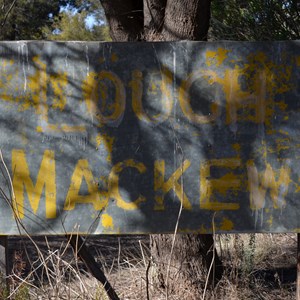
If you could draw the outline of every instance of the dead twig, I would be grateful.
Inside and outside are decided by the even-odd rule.
[[[215,261],[215,252],[216,254],[215,245],[215,223],[214,219],[215,219],[216,212],[215,212],[212,219],[213,238],[214,242],[212,251],[213,251],[212,261],[211,262],[208,272],[207,276],[203,293],[202,300],[205,300],[206,293],[209,280],[210,276],[210,274],[214,265]]]
[[[2,24],[1,22],[1,27],[5,27],[4,26],[10,13],[15,5],[17,1],[18,0],[14,0],[8,10],[5,15]]]

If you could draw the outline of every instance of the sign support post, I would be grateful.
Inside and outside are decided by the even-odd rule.
[[[85,264],[86,266],[94,277],[101,282],[110,300],[120,300],[118,296],[106,277],[102,270],[99,268],[98,264],[95,260],[94,258],[89,251],[84,241],[81,236],[77,235],[67,235],[70,241],[70,243],[74,250],[75,254],[79,256]]]
[[[300,233],[297,233],[297,275],[296,292],[297,294],[296,299],[299,300],[300,300]]]
[[[0,271],[3,276],[4,279],[5,277],[7,289],[9,289],[9,282],[8,277],[10,274],[9,264],[8,257],[8,236],[0,236]]]

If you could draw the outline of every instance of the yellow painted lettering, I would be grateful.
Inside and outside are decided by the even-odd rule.
[[[71,179],[71,183],[67,194],[65,203],[64,210],[74,210],[76,203],[85,204],[92,204],[95,210],[100,210],[104,208],[107,204],[107,198],[101,199],[99,194],[98,187],[97,183],[94,178],[88,162],[87,160],[83,159],[78,161],[76,165],[73,173]],[[88,195],[79,195],[83,178],[87,185]]]
[[[178,182],[179,179],[188,168],[191,164],[189,160],[185,160],[181,166],[173,173],[167,181],[165,181],[165,161],[155,161],[154,168],[154,181],[155,201],[155,205],[154,210],[164,210],[165,208],[164,201],[164,197],[169,191],[174,190],[177,196],[185,209],[192,209],[191,204],[187,196],[184,192],[183,185]]]
[[[144,86],[143,81],[143,73],[137,70],[133,71],[132,76],[132,80],[130,84],[132,91],[132,102],[133,110],[139,120],[149,123],[159,124],[167,120],[171,113],[173,105],[172,94],[171,90],[172,84],[172,75],[171,71],[164,67],[162,69],[162,78],[161,82],[157,83],[153,83],[152,91],[148,91],[147,95],[148,93],[151,97],[151,92],[157,95],[157,90],[159,89],[161,93],[162,97],[161,102],[163,105],[163,113],[159,113],[150,117],[145,113],[142,102]]]
[[[291,182],[290,177],[290,173],[291,171],[288,162],[285,162],[279,171],[274,171],[270,164],[267,164],[266,168],[263,172],[259,172],[256,167],[253,160],[247,161],[248,185],[250,193],[250,205],[251,209],[256,210],[261,209],[265,207],[265,200],[267,191],[269,191],[271,199],[273,202],[274,208],[283,208],[285,205],[285,197],[288,192],[289,183]]]
[[[214,99],[216,100],[211,103],[211,113],[208,115],[201,115],[194,113],[190,101],[189,91],[194,83],[202,77],[203,77],[203,73],[201,72],[193,72],[187,79],[183,81],[179,89],[179,102],[183,113],[187,118],[187,119],[193,123],[202,124],[204,124],[212,122],[216,120],[220,114],[219,103],[219,99]]]
[[[112,160],[112,152],[114,140],[114,137],[112,137],[106,134],[97,134],[95,143],[96,141],[97,148],[103,146],[107,155],[106,156],[106,161],[110,163]]]
[[[54,152],[49,150],[45,151],[41,162],[39,171],[36,178],[36,183],[35,186],[31,178],[29,168],[26,160],[26,156],[24,150],[12,150],[12,167],[14,175],[13,178],[13,184],[15,195],[15,200],[14,207],[17,214],[21,219],[25,217],[24,210],[25,205],[24,200],[24,191],[26,189],[30,206],[34,213],[36,214],[39,206],[43,190],[45,190],[45,200],[46,218],[56,218],[56,176]]]
[[[211,175],[210,170],[212,166],[230,169],[235,169],[240,167],[241,163],[240,159],[236,158],[230,158],[226,159],[215,159],[207,161],[201,164],[200,169],[200,209],[217,210],[239,210],[239,203],[223,203],[213,200],[213,192],[216,191],[225,196],[228,190],[237,190],[241,188],[241,181],[236,174],[230,173],[226,174],[220,178],[216,179],[211,179]]]
[[[223,85],[226,101],[226,124],[234,124],[238,121],[250,121],[256,123],[262,123],[265,121],[266,111],[266,74],[262,71],[255,74],[252,93],[244,91],[242,91],[240,84],[240,78],[243,74],[242,70],[237,68],[232,70],[226,70],[223,82],[225,84]]]
[[[48,122],[48,110],[49,108],[47,102],[47,75],[46,70],[47,66],[37,56],[33,58],[34,65],[36,65],[36,69],[35,74],[28,77],[28,85],[29,93],[25,100],[24,106],[29,106],[33,105],[35,108],[38,115],[40,115],[40,122],[43,123]]]
[[[34,57],[33,62],[38,66],[34,75],[29,76],[28,86],[30,93],[26,100],[24,104],[25,106],[29,106],[33,104],[36,108],[37,112],[41,117],[41,121],[48,121],[48,115],[49,105],[47,102],[47,97],[48,87],[52,88],[53,94],[53,101],[52,106],[54,109],[58,109],[63,110],[66,104],[66,98],[65,89],[68,83],[67,73],[65,72],[54,74],[47,76],[47,68],[46,64],[41,61],[38,57]],[[32,102],[30,102],[30,97],[31,99]]]
[[[4,60],[1,64],[0,75],[0,94],[1,100],[16,102],[18,100],[14,94],[13,96],[13,91],[10,89],[14,88],[16,92],[17,88],[12,83],[15,78],[15,76],[18,76],[18,69],[10,68],[8,67],[12,67],[13,63],[12,61],[8,61]]]
[[[119,176],[122,171],[126,168],[134,168],[136,169],[142,174],[146,172],[146,168],[144,164],[131,159],[125,160],[127,161],[116,163],[118,164],[114,165],[109,176],[109,192],[110,198],[112,198],[116,200],[116,202],[117,206],[125,210],[131,210],[138,209],[141,203],[146,201],[146,198],[144,196],[140,195],[139,196],[136,200],[129,202],[123,199],[120,193],[119,186]]]
[[[125,110],[126,99],[126,95],[125,88],[121,80],[117,75],[112,72],[108,71],[102,71],[98,73],[90,72],[87,77],[83,84],[83,94],[89,113],[96,117],[101,124],[113,125],[118,123],[123,115]],[[112,102],[108,95],[108,90],[107,81],[109,81],[114,85],[115,89],[115,97]],[[105,115],[102,111],[101,113],[101,108],[107,111],[112,111],[110,115]]]
[[[39,116],[39,124],[36,128],[37,132],[72,132],[85,131],[85,126],[79,125],[74,126],[65,124],[50,124],[48,116],[49,109],[58,109],[62,111],[65,107],[67,102],[66,87],[68,83],[68,77],[66,72],[48,75],[47,72],[47,65],[41,61],[39,57],[34,57],[33,60],[37,67],[34,75],[28,76],[28,88],[29,92],[24,99],[23,109],[27,109],[31,106],[35,107],[36,112]],[[48,103],[48,91],[50,87],[52,89],[53,97],[52,104]]]
[[[49,75],[50,85],[52,88],[54,96],[52,104],[52,108],[55,109],[59,109],[62,111],[65,107],[67,101],[65,91],[66,91],[66,87],[68,83],[68,77],[66,72],[55,74]]]

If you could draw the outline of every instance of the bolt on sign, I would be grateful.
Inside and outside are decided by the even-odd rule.
[[[300,41],[283,42],[218,42],[214,43],[192,42],[160,43],[38,42],[0,42],[0,146],[7,169],[1,162],[0,235],[34,234],[61,234],[75,232],[89,234],[154,233],[172,232],[179,221],[179,232],[200,233],[223,232],[300,232]]]

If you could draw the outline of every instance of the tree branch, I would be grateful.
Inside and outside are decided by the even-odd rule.
[[[4,26],[11,11],[15,5],[17,1],[18,0],[14,0],[8,10],[6,14],[2,23],[1,22],[1,27],[5,27]]]
[[[167,0],[144,0],[144,27],[145,39],[147,40],[151,40],[156,37],[150,36],[152,35],[161,32],[163,25],[164,21],[166,4],[167,4]]]

